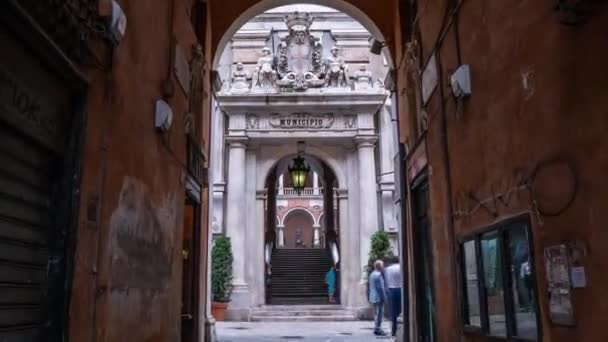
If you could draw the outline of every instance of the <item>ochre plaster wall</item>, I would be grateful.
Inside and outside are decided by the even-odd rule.
[[[551,3],[523,1],[516,3],[473,0],[463,2],[457,21],[447,31],[438,51],[444,77],[439,86],[444,87],[445,116],[447,128],[449,171],[447,178],[442,148],[441,101],[437,88],[427,107],[430,122],[426,140],[429,161],[432,232],[435,261],[434,269],[437,303],[438,341],[485,341],[490,339],[462,334],[454,263],[441,262],[454,259],[452,234],[458,239],[517,214],[529,213],[532,223],[543,340],[557,342],[607,340],[605,327],[608,323],[608,302],[602,299],[608,286],[608,251],[605,247],[608,242],[608,214],[603,208],[608,200],[608,183],[603,175],[608,168],[607,117],[608,70],[605,66],[608,50],[603,38],[608,29],[608,8],[597,6],[587,23],[574,27],[561,25]],[[538,217],[533,208],[530,191],[517,191],[507,200],[490,205],[490,210],[481,209],[470,215],[456,219],[451,233],[448,208],[450,202],[455,210],[471,208],[471,201],[465,198],[471,194],[480,199],[490,198],[513,187],[519,179],[528,179],[538,164],[556,158],[564,160],[574,167],[578,185],[575,199],[565,212],[555,217]],[[543,249],[548,246],[578,240],[585,242],[588,254],[584,260],[589,286],[572,291],[576,327],[553,326],[548,317],[548,298]],[[423,65],[431,54],[438,38],[447,1],[425,3],[420,15],[420,24]],[[459,107],[453,99],[446,78],[460,63],[470,64],[473,95]],[[549,172],[545,181],[552,194],[545,198],[541,192],[536,198],[540,205],[553,204],[570,180],[562,174]],[[401,137],[404,142],[409,132],[402,126]],[[446,191],[451,183],[451,194]],[[456,35],[461,43],[457,47]]]
[[[86,107],[87,120],[81,190],[81,206],[70,313],[70,341],[120,342],[125,341],[158,342],[179,341],[180,335],[182,221],[185,191],[186,138],[184,127],[185,114],[188,109],[188,98],[173,75],[171,63],[171,51],[173,37],[190,61],[191,47],[197,42],[190,22],[190,0],[162,0],[153,4],[126,1],[120,2],[129,21],[124,39],[113,51],[111,71],[105,72],[83,67],[89,81],[89,90]],[[163,84],[170,70],[174,92],[168,100],[174,114],[172,129],[167,133],[158,133],[154,127],[155,101],[163,97]],[[208,141],[208,93],[205,97],[202,140]],[[201,271],[206,271],[207,244],[205,239],[201,244]],[[202,238],[206,239],[206,200],[203,200]],[[169,17],[174,12],[173,24]],[[210,83],[206,80],[206,92]]]

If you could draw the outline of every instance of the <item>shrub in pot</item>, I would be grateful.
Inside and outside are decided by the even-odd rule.
[[[226,309],[230,300],[232,289],[232,281],[233,277],[232,273],[233,255],[231,249],[230,237],[222,236],[215,240],[212,250],[211,256],[212,260],[212,315],[219,321],[223,321],[225,318]]]

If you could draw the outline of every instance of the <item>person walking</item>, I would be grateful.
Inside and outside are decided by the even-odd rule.
[[[325,279],[327,286],[328,290],[329,303],[333,305],[336,301],[335,302],[336,281],[336,273],[335,268],[333,265],[328,272],[326,274],[326,279]]]
[[[390,265],[385,270],[385,274],[388,291],[388,300],[391,323],[391,332],[392,336],[396,336],[397,326],[397,319],[401,313],[402,309],[401,304],[402,288],[402,274],[398,256],[394,256],[389,259]]]
[[[375,324],[374,331],[374,335],[383,336],[387,334],[381,328],[384,312],[384,306],[386,302],[386,291],[385,282],[383,274],[384,265],[381,260],[374,261],[374,270],[369,277],[369,302],[374,305]]]

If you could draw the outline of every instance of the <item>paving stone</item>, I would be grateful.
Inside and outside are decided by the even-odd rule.
[[[218,337],[218,342],[372,342],[379,341],[394,342],[394,339],[390,337],[378,337],[373,335],[373,322],[365,321],[357,321],[355,322],[291,322],[287,323],[283,322],[218,322],[216,326]],[[383,327],[387,333],[389,330],[389,325],[385,324]]]

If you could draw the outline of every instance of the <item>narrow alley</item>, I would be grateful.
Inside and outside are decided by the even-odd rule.
[[[0,342],[608,342],[608,210],[608,112],[608,0],[1,0],[0,13]]]

